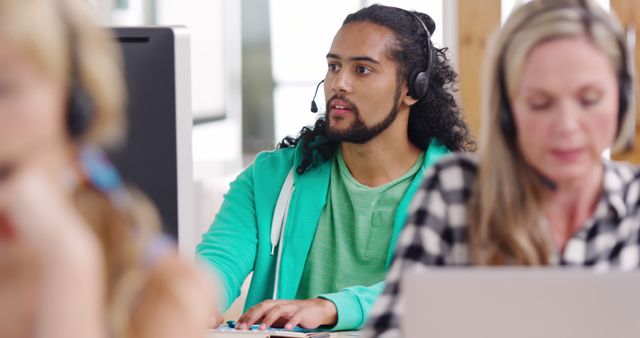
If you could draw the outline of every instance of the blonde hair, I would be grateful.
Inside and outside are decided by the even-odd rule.
[[[550,264],[552,243],[547,229],[541,226],[543,199],[543,183],[540,176],[528,165],[501,123],[505,111],[504,102],[509,102],[519,82],[523,65],[530,51],[540,43],[561,37],[585,37],[609,57],[615,69],[620,73],[629,67],[623,55],[626,45],[620,23],[591,1],[584,1],[585,9],[578,1],[566,0],[534,0],[516,9],[494,37],[486,59],[485,88],[481,137],[478,150],[479,164],[478,177],[469,203],[470,250],[473,261],[477,264],[499,265],[506,264],[541,265]],[[624,144],[635,127],[629,120],[634,120],[634,97],[631,74],[624,74],[630,78],[627,95],[629,102],[615,142],[616,147]]]
[[[143,265],[144,248],[153,240],[159,230],[160,219],[154,207],[143,194],[133,189],[128,189],[132,197],[131,204],[124,211],[115,209],[110,199],[103,193],[87,186],[76,189],[74,196],[75,204],[85,220],[92,228],[104,249],[105,263],[107,282],[107,327],[111,336],[116,337],[135,337],[135,326],[132,321],[137,299],[141,294],[148,280],[150,267]]]
[[[107,31],[95,25],[85,2],[78,0],[0,0],[0,29],[41,71],[70,88],[73,81],[79,82],[92,100],[94,110],[88,129],[77,142],[81,146],[88,144],[103,146],[116,146],[124,132],[124,82],[122,77],[121,62],[114,38]],[[117,209],[106,194],[87,185],[80,185],[74,192],[74,199],[77,209],[95,233],[103,248],[107,281],[107,314],[106,323],[111,337],[136,337],[136,325],[132,321],[140,295],[149,281],[149,268],[143,261],[144,249],[160,230],[160,220],[154,207],[144,195],[132,189],[128,189],[132,203],[124,210]],[[79,79],[72,79],[73,74],[78,75]]]
[[[121,141],[125,130],[123,110],[125,99],[124,81],[122,75],[120,55],[113,38],[107,30],[97,27],[85,1],[77,0],[0,0],[0,30],[45,73],[55,80],[68,86],[73,82],[77,82],[89,95],[92,100],[94,110],[88,131],[82,136],[82,141],[103,146],[115,146]],[[79,79],[70,79],[75,72]],[[77,64],[73,65],[72,59],[76,59]]]

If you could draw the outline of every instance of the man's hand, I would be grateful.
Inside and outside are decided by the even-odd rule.
[[[298,325],[307,329],[314,329],[322,325],[335,325],[337,321],[337,310],[335,306],[331,301],[320,298],[303,300],[268,300],[260,303],[252,307],[238,319],[237,329],[245,330],[250,328],[255,323],[261,323],[259,329],[263,330],[273,326],[283,327],[289,331]]]

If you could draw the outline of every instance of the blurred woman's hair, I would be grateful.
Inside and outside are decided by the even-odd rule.
[[[96,26],[85,1],[73,0],[1,0],[0,5],[0,28],[5,36],[11,40],[42,72],[55,80],[68,85],[76,82],[89,94],[93,104],[93,114],[90,127],[82,141],[103,146],[109,146],[117,144],[124,134],[125,128],[123,110],[125,99],[125,90],[121,67],[121,56],[112,36],[106,30]],[[79,79],[71,79],[75,74]]]

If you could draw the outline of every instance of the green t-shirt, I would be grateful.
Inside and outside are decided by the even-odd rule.
[[[384,185],[372,188],[361,184],[353,178],[344,162],[341,152],[339,150],[332,164],[330,183],[326,206],[321,215],[296,296],[297,299],[308,299],[324,294],[336,292],[346,287],[359,285],[368,286],[383,281],[385,274],[385,264],[393,227],[397,206],[424,161],[424,151],[415,163],[403,176]]]

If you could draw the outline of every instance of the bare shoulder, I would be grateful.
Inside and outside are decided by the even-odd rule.
[[[189,285],[189,289],[199,288],[199,291],[208,291],[208,282],[203,272],[196,268],[195,264],[179,256],[176,250],[164,257],[151,272],[149,280],[150,286],[157,285],[155,286],[167,288],[167,291],[173,289],[181,284],[185,283]]]
[[[178,256],[177,252],[172,252],[159,261],[151,271],[146,285],[134,310],[133,323],[137,337],[144,338],[179,337],[200,337],[207,328],[209,323],[209,317],[212,311],[211,299],[212,293],[207,279],[203,272],[197,269],[195,265]]]

